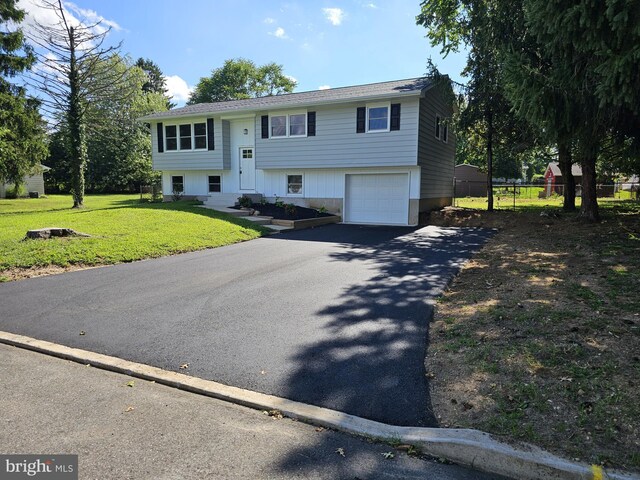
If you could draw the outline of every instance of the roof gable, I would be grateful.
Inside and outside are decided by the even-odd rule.
[[[199,116],[221,113],[231,113],[270,109],[292,108],[324,104],[338,103],[350,101],[360,101],[422,94],[426,90],[433,85],[428,79],[421,77],[417,78],[354,86],[342,87],[311,91],[220,102],[195,104],[172,110],[153,114],[142,117],[141,120],[160,120],[165,118]]]

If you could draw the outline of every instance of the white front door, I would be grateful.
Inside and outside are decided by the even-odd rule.
[[[239,152],[239,158],[240,190],[255,190],[255,166],[254,149],[251,147],[240,147]]]

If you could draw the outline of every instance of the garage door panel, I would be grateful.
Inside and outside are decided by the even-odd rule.
[[[345,221],[355,223],[396,224],[406,225],[408,221],[409,185],[408,174],[347,174],[346,179],[345,202]]]

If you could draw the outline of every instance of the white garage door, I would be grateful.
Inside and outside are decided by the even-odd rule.
[[[408,174],[350,174],[346,176],[345,205],[345,221],[351,223],[392,224],[408,225],[409,190],[409,183]]]

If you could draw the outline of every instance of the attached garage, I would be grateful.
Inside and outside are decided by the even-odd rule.
[[[407,225],[409,217],[409,175],[405,173],[391,174],[347,174],[345,181],[344,215],[345,222],[352,223],[375,224],[388,224]]]

